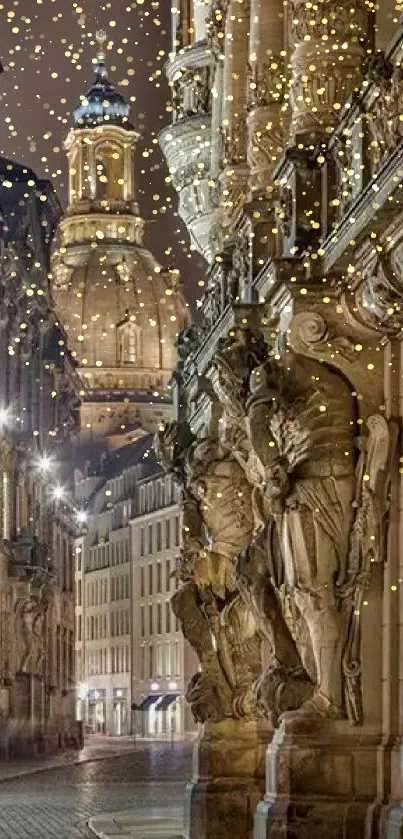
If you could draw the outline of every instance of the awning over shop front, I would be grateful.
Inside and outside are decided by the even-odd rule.
[[[179,698],[180,694],[176,693],[168,694],[164,695],[156,707],[155,711],[161,711],[165,710]]]
[[[154,703],[161,699],[161,694],[151,694],[144,698],[138,705],[137,710],[143,711],[147,711]]]

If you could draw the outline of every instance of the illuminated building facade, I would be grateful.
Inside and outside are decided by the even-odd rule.
[[[70,442],[78,427],[78,380],[74,363],[67,350],[66,337],[57,320],[49,287],[50,247],[55,229],[60,217],[60,207],[50,183],[37,178],[32,171],[11,161],[0,158],[0,250],[0,360],[1,374],[0,407],[0,755],[2,759],[28,757],[79,745],[80,739],[74,712],[75,681],[74,652],[74,551],[75,521],[72,504],[67,500],[73,477],[67,458]]]

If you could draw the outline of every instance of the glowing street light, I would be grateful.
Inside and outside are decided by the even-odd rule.
[[[49,474],[51,470],[55,465],[54,459],[45,453],[40,455],[36,462],[36,469],[44,475]]]
[[[87,521],[88,517],[88,516],[87,512],[83,510],[80,510],[76,512],[76,517],[79,524],[83,524]]]
[[[58,501],[62,500],[65,496],[65,490],[62,486],[58,485],[56,485],[52,490],[53,500]]]

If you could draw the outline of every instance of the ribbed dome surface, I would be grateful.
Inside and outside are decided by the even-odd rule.
[[[69,250],[66,254],[56,256],[54,268],[54,294],[57,308],[68,335],[70,348],[82,368],[119,368],[149,371],[161,370],[170,373],[174,369],[176,356],[174,345],[177,333],[187,324],[187,313],[184,300],[178,288],[175,275],[163,271],[149,251],[142,247],[109,246],[92,249],[85,246]]]

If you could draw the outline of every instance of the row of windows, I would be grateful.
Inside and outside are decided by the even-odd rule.
[[[140,570],[140,588],[141,598],[147,595],[160,594],[164,591],[169,593],[174,582],[173,577],[173,570],[171,560],[167,559],[165,562],[165,574],[163,575],[163,566],[160,560],[154,565],[143,566]],[[163,576],[166,578],[163,581]]]
[[[169,633],[173,631],[179,631],[179,622],[177,618],[173,613],[169,601],[164,604],[158,603],[154,605],[149,604],[147,609],[143,604],[141,607],[141,638],[155,634],[159,635],[165,632]],[[146,619],[148,616],[148,622]]]
[[[86,640],[96,640],[108,637],[107,626],[107,615],[99,615],[95,616],[93,615],[86,618]],[[77,642],[82,640],[81,634],[82,630],[81,615],[77,616]]]
[[[181,677],[181,661],[180,646],[179,642],[170,643],[152,644],[140,647],[140,677],[142,680],[147,679]]]
[[[180,519],[178,515],[172,520],[167,518],[164,522],[164,528],[162,521],[149,524],[147,530],[144,526],[140,528],[140,555],[143,556],[161,551],[165,549],[169,549],[180,545]]]
[[[124,635],[128,635],[130,633],[130,629],[129,610],[125,609],[126,610],[121,610],[112,612],[110,616],[111,626],[111,635],[112,637]]]
[[[86,606],[96,606],[108,603],[108,582],[106,578],[101,579],[86,584]],[[81,581],[78,581],[77,592],[77,605],[81,606]]]
[[[177,485],[173,483],[171,478],[169,476],[156,480],[155,479],[140,487],[140,514],[147,513],[178,502],[180,498],[180,491]]]
[[[88,562],[86,570],[95,570],[101,568],[123,564],[129,561],[129,540],[122,540],[98,545],[90,549]],[[79,562],[77,561],[77,569]]]
[[[129,573],[122,575],[116,576],[112,576],[111,581],[111,601],[119,600],[124,599],[128,599],[130,596]]]
[[[129,648],[127,644],[123,646],[114,646],[109,649],[105,648],[89,652],[86,661],[86,675],[101,675],[111,673],[130,672],[130,665]]]

